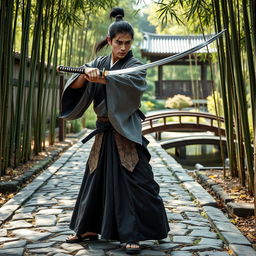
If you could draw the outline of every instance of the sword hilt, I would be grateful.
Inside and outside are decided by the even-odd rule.
[[[75,67],[65,66],[58,66],[56,70],[58,71],[56,72],[61,72],[76,73],[83,74],[87,73],[84,71],[86,71],[86,67],[84,68]],[[107,75],[107,70],[106,72],[105,67],[103,70],[99,70],[100,74],[101,79],[102,78]]]

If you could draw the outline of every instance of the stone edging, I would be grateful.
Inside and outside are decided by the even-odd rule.
[[[202,208],[208,218],[217,232],[224,241],[228,248],[233,252],[235,256],[256,256],[256,251],[252,247],[252,245],[249,241],[240,231],[236,226],[231,223],[229,219],[225,216],[221,210],[217,208],[217,203],[215,199],[197,182],[189,175],[187,173],[178,162],[167,153],[158,143],[154,143],[154,150],[159,156],[168,168],[176,177],[183,185]]]
[[[55,160],[60,154],[68,149],[76,140],[75,141],[71,142],[73,141],[66,142],[67,145],[61,146],[60,148],[53,151],[44,159],[39,161],[34,166],[18,177],[13,180],[0,182],[0,192],[2,193],[11,192],[15,192],[26,182],[34,175],[37,174],[44,169]],[[76,134],[67,136],[67,138],[73,138],[77,139],[85,134],[86,129],[83,129],[82,131]]]
[[[4,204],[2,206],[0,209],[0,225],[1,225],[12,216],[17,209],[26,201],[48,180],[57,172],[76,151],[77,148],[79,148],[79,144],[75,143],[78,140],[74,140],[72,144],[70,141],[70,145],[75,144],[72,146],[67,148],[71,149],[70,150],[63,153],[60,158],[59,158],[38,176],[29,184],[27,185],[18,192],[14,197]],[[72,154],[68,153],[73,149],[73,153]],[[80,134],[80,136],[78,139],[82,136]]]
[[[254,206],[249,204],[243,203],[235,203],[233,198],[232,198],[224,191],[220,185],[219,185],[210,178],[202,173],[202,171],[198,170],[195,171],[196,177],[202,185],[207,187],[213,191],[214,193],[222,202],[225,208],[231,215],[235,215],[241,217],[253,216],[254,214]]]

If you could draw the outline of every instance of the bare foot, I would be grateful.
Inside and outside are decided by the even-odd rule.
[[[131,243],[127,243],[129,244],[126,244],[126,248],[140,248],[140,246],[139,245],[134,243],[135,244]]]
[[[82,238],[83,238],[87,236],[97,235],[97,233],[91,232],[87,232],[80,235]],[[74,240],[78,239],[77,235],[75,233],[74,235],[70,235],[66,238],[69,240]]]

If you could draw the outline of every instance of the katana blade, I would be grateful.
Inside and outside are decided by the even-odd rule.
[[[131,73],[161,65],[169,63],[180,59],[205,47],[213,42],[219,38],[226,30],[227,29],[223,30],[204,42],[181,53],[176,54],[172,56],[167,57],[157,61],[137,66],[124,69],[114,70],[104,70],[100,71],[102,77],[103,76],[107,76],[124,74]],[[57,67],[57,71],[71,72],[74,73],[85,73],[86,69],[86,66],[85,68],[81,68],[62,66]]]

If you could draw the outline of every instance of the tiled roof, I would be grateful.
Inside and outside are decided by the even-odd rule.
[[[146,56],[153,55],[173,55],[187,50],[199,44],[204,42],[204,41],[209,39],[214,35],[205,35],[205,40],[203,35],[190,35],[186,36],[168,35],[155,34],[146,32],[144,32],[143,35],[143,40],[141,44],[141,47],[142,55]],[[216,52],[216,47],[215,49],[214,44],[210,44],[208,47],[209,47],[209,52]],[[201,53],[207,53],[207,47],[206,47],[205,47],[196,52]]]

